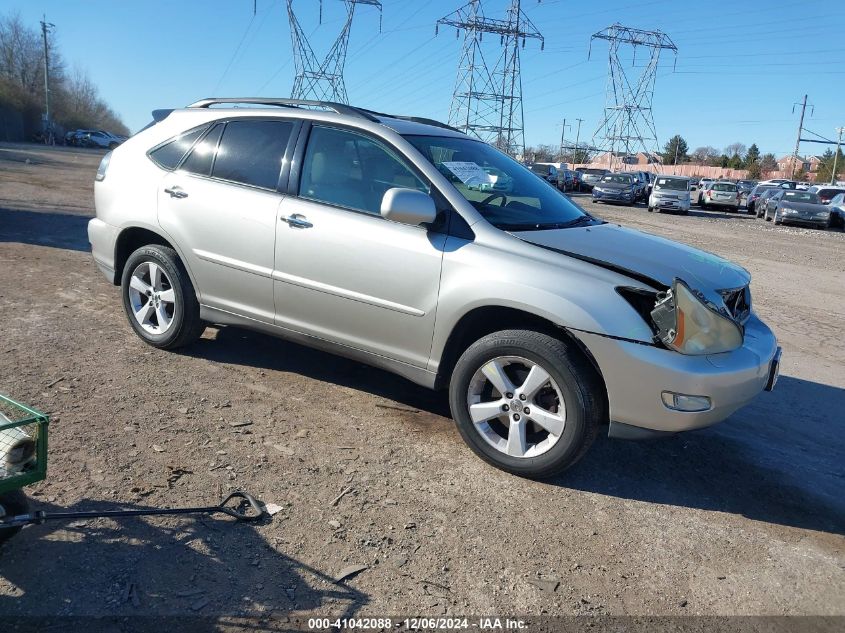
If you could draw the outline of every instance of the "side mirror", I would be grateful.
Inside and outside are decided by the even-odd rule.
[[[437,213],[434,201],[431,196],[418,190],[398,187],[387,190],[383,197],[380,210],[381,215],[386,219],[414,226],[434,222]]]

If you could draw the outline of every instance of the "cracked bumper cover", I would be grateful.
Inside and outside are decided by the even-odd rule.
[[[610,338],[597,334],[582,332],[572,332],[585,346],[594,357],[605,380],[612,423],[670,433],[704,427],[720,422],[765,390],[769,380],[773,361],[778,351],[777,341],[771,330],[752,313],[746,324],[743,345],[734,351],[715,355],[684,355],[659,347]],[[712,407],[705,411],[687,412],[668,409],[660,398],[663,391],[710,397]]]

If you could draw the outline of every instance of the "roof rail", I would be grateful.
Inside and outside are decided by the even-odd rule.
[[[322,108],[333,111],[338,114],[350,115],[376,122],[379,120],[368,111],[348,105],[334,102],[324,101],[278,98],[243,97],[245,98],[206,98],[189,105],[188,108],[207,108],[212,105],[219,104],[244,104],[302,108]]]
[[[384,117],[413,122],[432,126],[450,130],[455,132],[464,133],[463,131],[454,127],[436,120],[427,118],[403,115],[397,115],[378,112],[370,110],[359,109],[369,114],[379,117]]]

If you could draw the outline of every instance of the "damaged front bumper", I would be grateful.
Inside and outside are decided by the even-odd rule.
[[[576,331],[572,332],[586,347],[597,363],[606,384],[612,426],[636,427],[631,434],[671,433],[705,427],[722,421],[767,388],[772,388],[779,365],[779,348],[773,332],[752,313],[746,323],[742,347],[730,352],[707,355],[686,355],[660,347],[607,337],[599,334]],[[698,406],[699,410],[680,410],[667,405],[667,392],[672,403],[671,394],[707,399],[707,405]]]

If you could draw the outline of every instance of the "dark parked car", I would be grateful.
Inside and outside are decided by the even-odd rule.
[[[821,203],[818,195],[809,191],[795,190],[780,190],[769,197],[766,205],[765,220],[771,220],[776,224],[794,224],[809,225],[824,228],[829,228],[831,221],[830,207]]]
[[[760,199],[767,190],[776,190],[780,187],[776,185],[766,184],[758,184],[751,190],[746,199],[746,207],[748,214],[754,214],[758,200]],[[756,217],[760,217],[759,212]]]
[[[845,229],[845,192],[840,192],[831,199],[828,204],[831,215],[831,227],[836,227]]]
[[[599,182],[595,183],[592,189],[592,198],[593,202],[610,202],[621,203],[631,205],[636,201],[638,195],[638,181],[634,174],[626,173],[619,173],[604,175]]]
[[[559,170],[558,181],[557,185],[559,189],[566,192],[574,190],[576,185],[575,176],[576,172],[567,169]]]

